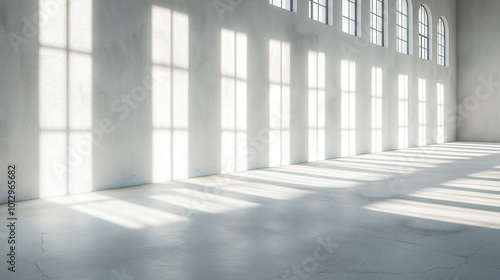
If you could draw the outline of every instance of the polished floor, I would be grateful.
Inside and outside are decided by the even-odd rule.
[[[5,227],[0,232],[0,250],[4,260],[0,266],[0,279],[59,279],[63,280],[94,279],[112,280],[151,279],[197,280],[252,279],[262,280],[295,279],[441,279],[500,279],[500,144],[458,142],[291,166],[208,177],[19,203],[18,212],[16,273],[7,272],[7,237]],[[7,206],[1,205],[0,218],[6,222]]]

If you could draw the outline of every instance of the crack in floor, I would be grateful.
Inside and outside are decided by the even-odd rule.
[[[40,246],[41,250],[41,254],[40,255],[44,253],[45,251],[44,247],[43,249],[43,245],[45,242],[44,237],[46,233],[41,233],[40,239],[41,241]]]
[[[465,258],[465,261],[462,263],[458,265],[451,267],[436,267],[428,270],[422,273],[424,274],[437,269],[444,269],[449,270],[457,268],[462,266],[468,263],[470,258],[475,256],[479,251],[483,249],[484,246],[481,246],[471,254],[467,256],[463,256],[455,255],[455,256],[463,258]]]
[[[458,257],[463,258],[466,260],[465,261],[455,266],[449,267],[435,267],[422,272],[377,272],[373,271],[365,272],[359,272],[357,273],[368,274],[387,274],[396,275],[417,274],[425,274],[431,271],[439,269],[450,270],[458,268],[468,263],[470,258],[474,257],[480,251],[484,248],[484,246],[480,246],[480,248],[476,249],[473,253],[467,256],[453,255],[454,256]]]
[[[45,250],[43,245],[45,242],[44,237],[46,233],[41,233],[40,238],[40,247],[41,251],[39,255],[38,256],[38,260],[45,252]],[[33,264],[37,271],[40,275],[47,279],[51,280],[53,279],[47,276],[47,275],[43,273],[41,269],[37,263],[37,261],[36,260]]]
[[[49,277],[43,273],[37,263],[35,261],[34,265],[38,273],[43,276],[43,277],[47,279],[51,280],[53,279]]]

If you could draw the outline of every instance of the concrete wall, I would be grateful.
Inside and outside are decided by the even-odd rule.
[[[458,43],[460,47],[458,51],[459,70],[458,75],[458,140],[464,140],[494,142],[500,141],[500,93],[500,70],[496,62],[500,59],[500,54],[497,47],[500,43],[500,37],[498,37],[498,11],[500,11],[500,2],[493,0],[470,1],[460,0],[457,5],[458,17],[462,19],[458,25]]]
[[[398,54],[395,50],[395,0],[388,0],[387,47],[370,45],[368,32],[369,0],[361,1],[361,37],[355,37],[341,32],[341,0],[334,0],[332,27],[309,19],[307,1],[297,0],[296,12],[289,12],[268,4],[268,0],[218,1],[185,0],[159,1],[137,0],[115,0],[105,1],[71,0],[68,6],[64,0],[18,1],[1,0],[0,5],[0,195],[0,202],[6,202],[7,166],[11,164],[17,167],[17,200],[23,200],[128,186],[165,180],[209,175],[238,170],[261,168],[276,164],[299,163],[322,158],[334,158],[342,155],[341,125],[342,107],[342,60],[356,63],[355,81],[355,154],[371,153],[372,149],[372,67],[380,67],[382,74],[382,150],[398,149],[398,75],[409,75],[409,146],[418,145],[418,78],[427,80],[427,144],[435,143],[437,138],[436,83],[442,83],[445,91],[445,109],[449,116],[445,124],[445,142],[454,141],[456,137],[454,113],[456,106],[456,0],[426,1],[432,15],[432,32],[435,39],[438,17],[445,16],[450,26],[450,67],[437,66],[435,41],[433,41],[432,61],[419,60],[417,50],[418,8],[422,1],[413,0],[413,55]],[[287,68],[286,63],[272,69],[272,61],[284,61],[285,54],[269,50],[279,42],[290,46],[290,117],[270,100],[270,80],[276,72]],[[314,76],[312,69],[322,69],[312,62],[315,53],[324,58],[324,75]],[[283,141],[276,142],[276,133],[269,133],[270,124],[284,127]],[[321,100],[322,89],[310,90],[309,77],[315,81],[324,81],[324,104]],[[286,75],[277,75],[285,92],[288,83]],[[320,102],[313,106],[311,96],[320,96]],[[235,90],[240,97],[235,100],[231,97]],[[290,141],[286,141],[288,122]],[[470,5],[478,11],[480,5]]]

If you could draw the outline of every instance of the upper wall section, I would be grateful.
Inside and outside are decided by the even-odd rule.
[[[18,167],[18,199],[22,200],[78,193],[157,182],[314,161],[455,140],[456,77],[455,0],[411,1],[410,36],[410,56],[396,52],[396,0],[383,0],[387,20],[379,23],[383,37],[377,36],[378,45],[370,43],[370,0],[361,0],[357,10],[360,20],[355,37],[342,31],[342,0],[329,0],[327,24],[309,18],[308,0],[296,0],[293,13],[274,6],[266,0],[28,0],[22,1],[0,0],[0,202],[6,202],[7,166],[11,164]],[[429,16],[430,60],[419,59],[418,10],[423,3],[427,6]],[[438,66],[437,25],[441,16],[446,17],[449,27],[449,67]]]
[[[498,15],[500,11],[500,1],[494,0],[480,0],[476,1],[458,0],[458,18],[462,19],[458,23],[458,59],[459,63],[458,72],[458,140],[494,142],[500,142],[500,70],[498,63],[500,56],[498,49],[500,42],[500,36],[498,36],[498,29],[500,22]]]

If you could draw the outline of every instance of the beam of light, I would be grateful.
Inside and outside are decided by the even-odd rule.
[[[466,178],[459,178],[461,179],[457,179],[441,184],[445,186],[464,189],[470,189],[487,191],[491,191],[500,193],[500,181],[486,180]]]
[[[92,127],[92,56],[87,54],[75,53],[69,53],[69,70],[68,89],[69,121],[68,125],[71,130],[85,130],[90,131]]]
[[[488,151],[473,149],[469,149],[465,148],[459,149],[451,147],[451,146],[440,145],[438,146],[433,146],[432,150],[434,151],[447,152],[452,152],[453,154],[458,153],[459,155],[466,156],[486,156],[500,153],[499,151]]]
[[[496,207],[500,207],[500,195],[496,195],[494,194],[477,192],[457,190],[430,188],[432,189],[426,189],[410,194],[410,196],[420,198],[437,200],[455,202],[462,203]]]
[[[92,112],[93,104],[93,73],[92,56],[93,46],[92,0],[78,0],[69,2],[68,37],[68,44],[69,48],[68,59],[68,105],[69,112],[68,116],[70,132],[68,142],[70,152],[69,158],[76,152],[82,159],[81,164],[69,173],[68,184],[68,193],[79,193],[92,191],[92,157],[93,149],[91,132],[93,124],[93,116]]]
[[[479,157],[486,156],[498,153],[499,152],[493,152],[481,150],[473,149],[469,149],[463,148],[465,149],[455,148],[450,146],[438,145],[431,145],[433,146],[422,147],[427,149],[428,147],[429,151],[434,151],[444,153],[448,153],[451,155],[458,154],[456,155],[464,156]]]
[[[427,163],[429,162],[422,163],[423,160],[418,160],[416,161],[409,157],[387,157],[383,154],[370,154],[374,156],[366,157],[349,159],[349,161],[375,163],[375,164],[379,163],[382,165],[390,165],[394,166],[395,165],[405,167],[405,168],[410,167],[414,168],[418,167],[419,168],[430,168],[438,166],[436,165]]]
[[[444,145],[448,146],[461,147],[459,148],[466,147],[469,149],[477,149],[496,150],[500,150],[500,145],[494,144],[489,144],[471,143],[461,142],[458,142],[454,143],[447,143]]]
[[[247,35],[242,33],[231,31],[233,30],[222,29],[221,34],[221,127],[222,131],[221,136],[221,173],[228,173],[247,170],[247,65]]]
[[[172,78],[172,72],[169,66],[172,62],[171,55],[172,36],[171,35],[171,13],[169,9],[157,7],[153,7],[152,14],[152,59],[154,64],[152,70],[153,79],[158,82],[153,83],[152,94],[152,124],[153,128],[152,139],[152,156],[153,166],[152,182],[160,182],[170,180],[172,177],[171,163],[172,153],[171,149],[172,145],[172,140],[170,127],[172,122],[172,114],[171,110],[172,92],[171,84]]]
[[[386,173],[383,174],[375,172],[363,172],[367,170],[361,170],[357,171],[353,170],[347,170],[344,168],[337,168],[339,169],[331,168],[318,168],[314,166],[302,165],[298,165],[296,166],[291,166],[289,170],[293,172],[299,172],[306,175],[310,175],[312,177],[320,176],[327,177],[332,177],[338,179],[343,179],[363,181],[370,181],[382,180],[386,178]]]
[[[309,126],[308,133],[308,161],[311,162],[325,159],[325,109],[325,90],[326,84],[325,77],[326,79],[325,66],[325,53],[319,52],[309,51],[309,70],[308,111],[308,122]]]
[[[172,145],[172,139],[170,127],[171,123],[172,94],[170,85],[171,77],[171,70],[169,67],[157,66],[153,66],[152,75],[156,81],[153,85],[152,90],[152,123],[154,128],[152,134],[152,158],[153,164],[152,168],[153,182],[160,182],[170,180],[172,177],[172,172],[170,164],[170,160],[172,157],[172,153],[171,149]]]
[[[398,107],[399,105],[398,112],[398,132],[399,148],[402,149],[408,148],[409,144],[409,113],[408,106],[409,108],[408,97],[408,75],[399,75],[398,80],[398,85],[399,89],[398,90],[399,102]]]
[[[177,12],[173,12],[168,8],[152,6],[152,40],[151,44],[152,64],[152,128],[152,182],[158,182],[174,180],[189,178],[188,168],[189,152],[189,53],[188,49],[189,43],[189,15]]]
[[[48,199],[51,202],[65,206],[73,210],[110,223],[119,226],[131,229],[141,229],[154,226],[158,226],[175,223],[184,222],[188,220],[187,218],[174,214],[156,209],[117,199],[113,197],[100,194],[93,193],[89,194]]]
[[[269,45],[269,111],[270,139],[269,146],[269,166],[273,167],[290,164],[290,123],[291,119],[290,112],[290,43],[274,40],[270,40]]]
[[[409,170],[420,171],[415,168],[430,168],[435,167],[435,165],[417,162],[409,162],[404,159],[405,158],[393,159],[387,157],[379,156],[378,157],[362,158],[342,159],[348,162],[353,162],[365,164],[374,165],[380,166],[386,168],[392,168],[396,167],[400,170]],[[375,155],[380,155],[379,153]]]
[[[496,212],[449,206],[437,204],[419,202],[406,200],[392,199],[387,201],[381,202],[366,206],[363,208],[373,211],[392,214],[401,216],[418,218],[443,222],[472,226],[496,229],[500,229],[500,213]]]
[[[51,14],[44,18],[40,18],[39,81],[40,174],[39,197],[47,197],[67,194],[88,192],[92,190],[92,165],[93,147],[91,131],[93,127],[93,105],[92,78],[93,74],[92,55],[93,36],[92,9],[92,0],[56,1],[39,0],[39,6],[41,15],[50,5]]]
[[[336,161],[329,161],[324,163],[324,166],[330,168],[334,171],[336,168],[343,169],[356,169],[360,171],[374,171],[387,173],[387,172],[410,173],[407,168],[402,169],[399,165],[403,164],[404,162],[397,163],[391,162],[391,164],[384,164],[384,161],[379,162],[375,160],[371,161],[355,160],[350,160],[351,158],[343,158]]]
[[[39,42],[41,46],[64,49],[68,46],[68,0],[55,1],[51,0],[39,0],[39,15],[45,15],[39,17]],[[50,16],[48,16],[46,10],[50,12]],[[81,16],[86,16],[83,12]]]
[[[356,152],[356,63],[353,61],[343,60],[341,63],[341,157],[355,156]]]
[[[92,31],[93,27],[92,17],[93,1],[91,0],[70,0],[69,10],[68,31],[68,36],[69,48],[74,51],[77,51],[83,53],[91,53],[93,46],[93,35]]]
[[[253,183],[249,185],[243,180],[232,179],[231,185],[224,188],[226,190],[231,192],[243,194],[252,196],[265,198],[275,200],[289,200],[309,195],[314,193],[312,191],[302,190],[294,188],[289,188],[275,185],[271,183],[266,184],[264,183]]]
[[[317,148],[318,150],[318,135],[317,131],[318,123],[317,125],[318,119],[318,77],[318,53],[310,51],[308,61],[309,65],[309,69],[308,73],[309,75],[308,82],[309,80],[308,101],[308,161],[311,162],[318,160]]]
[[[92,156],[93,148],[91,139],[92,139],[91,132],[85,131],[78,132],[70,132],[67,144],[69,148],[68,163],[69,167],[71,168],[68,173],[68,189],[67,193],[72,194],[88,192],[92,192]]]
[[[438,82],[437,87],[437,143],[444,143],[445,141],[445,104],[444,89],[444,85]]]
[[[172,65],[172,52],[171,48],[172,44],[172,14],[170,10],[162,7],[154,6],[152,10],[152,60],[155,64],[164,65]]]
[[[253,202],[206,192],[202,190],[183,188],[179,188],[177,189],[171,189],[161,194],[150,196],[150,198],[180,207],[201,212],[218,214],[245,209],[259,207],[260,204]]]
[[[418,78],[418,89],[419,93],[418,98],[419,122],[418,121],[419,138],[419,146],[425,146],[427,143],[427,108],[426,110],[427,104],[427,83],[425,79]]]
[[[177,12],[173,12],[172,25],[173,23],[172,36],[173,71],[172,76],[172,141],[173,148],[172,153],[173,164],[172,173],[172,179],[176,180],[189,178],[189,84],[189,16],[185,14]]]
[[[74,157],[81,157],[81,162],[75,169],[68,173],[68,193],[80,193],[92,191],[92,154],[93,150],[91,130],[92,130],[92,110],[93,106],[92,101],[92,56],[89,54],[75,53],[69,53],[69,82],[68,86],[69,124],[69,128],[72,132],[69,134],[68,145],[70,153],[70,160]],[[82,4],[83,0],[71,2],[71,6],[76,3]],[[82,49],[88,49],[84,42],[78,41],[83,45]]]
[[[470,177],[477,178],[493,179],[500,180],[500,171],[488,170],[490,171],[483,171],[467,175]]]
[[[417,147],[412,149],[408,149],[395,151],[392,153],[409,154],[420,154],[424,157],[428,157],[456,159],[471,159],[474,157],[478,157],[485,156],[485,154],[477,153],[470,153],[450,152],[442,151],[433,148],[436,146],[427,146],[425,147]]]
[[[232,175],[231,178],[230,184],[225,184],[222,190],[218,187],[225,183],[218,181],[226,176],[218,176],[200,177],[189,179],[190,183],[198,185],[207,192],[216,193],[214,190],[219,189],[224,192],[243,194],[243,196],[239,195],[237,197],[244,198],[251,201],[261,201],[261,198],[268,199],[287,200],[304,196],[313,193],[312,191],[291,187],[280,186],[266,181],[264,177],[261,176],[262,182],[255,181],[250,183],[245,179],[247,174],[260,174],[262,170],[253,170]],[[286,169],[288,166],[282,167]]]
[[[40,198],[58,196],[67,194],[66,186],[67,188],[68,156],[67,149],[64,148],[67,146],[67,136],[65,132],[55,132],[51,131],[47,132],[41,131],[40,134],[39,145],[40,151],[39,168],[40,172],[39,193]]]
[[[39,121],[40,129],[45,130],[66,130],[68,124],[67,113],[67,71],[66,67],[67,63],[67,58],[66,53],[62,50],[42,47],[39,51]]]
[[[438,165],[451,163],[457,160],[463,160],[472,159],[469,157],[445,156],[439,155],[433,155],[431,151],[425,151],[414,149],[416,150],[400,150],[392,151],[389,153],[381,156],[400,158],[407,161],[412,162],[422,162],[434,164]]]
[[[255,173],[247,173],[237,174],[239,176],[256,180],[272,184],[276,184],[281,186],[290,187],[296,186],[302,189],[314,188],[333,188],[337,189],[344,188],[350,188],[358,185],[361,183],[342,179],[328,179],[317,177],[310,176],[297,173],[293,174],[294,170],[284,169],[291,172],[284,173],[274,172],[266,170],[258,170],[261,172]]]
[[[382,69],[377,67],[373,67],[372,70],[372,153],[382,152],[382,146],[383,120],[383,94],[382,73]]]

